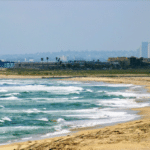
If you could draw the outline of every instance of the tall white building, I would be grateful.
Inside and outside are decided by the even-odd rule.
[[[148,58],[150,58],[150,41],[148,44]]]
[[[150,54],[149,52],[149,48],[148,44],[149,46],[148,42],[142,42],[142,45],[140,49],[140,57],[147,58],[149,58]]]

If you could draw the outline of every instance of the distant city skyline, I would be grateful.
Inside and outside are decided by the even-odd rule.
[[[61,61],[66,61],[73,60],[71,61],[77,60],[96,61],[98,60],[102,62],[107,61],[108,57],[129,57],[133,56],[138,57],[138,51],[136,50],[132,51],[85,51],[87,52],[81,51],[69,51],[51,52],[36,53],[32,54],[20,54],[0,55],[0,60],[7,61],[25,62],[41,62],[41,58],[43,58],[43,62],[47,62],[46,57],[49,57],[49,59],[48,61],[52,62],[56,61],[56,56],[58,59],[59,57]]]
[[[72,51],[110,51],[128,50],[126,51],[135,50],[138,48],[142,41],[146,41],[150,42],[150,29],[149,31],[150,23],[149,15],[150,13],[150,1],[119,1],[96,1],[98,0],[92,1],[75,1],[71,0],[67,1],[63,0],[56,1],[50,0],[48,1],[0,1],[0,54],[25,54],[41,52],[58,52],[62,50],[65,51],[71,50]]]

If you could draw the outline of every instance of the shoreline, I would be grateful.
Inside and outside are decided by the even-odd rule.
[[[0,146],[0,150],[11,150],[18,149],[16,150],[22,149],[26,150],[30,149],[35,150],[39,148],[41,148],[41,150],[46,150],[46,148],[55,149],[53,148],[60,149],[58,148],[65,149],[69,148],[72,149],[105,149],[113,149],[132,148],[142,150],[140,149],[150,148],[150,107],[144,107],[140,108],[133,108],[132,110],[136,111],[140,111],[136,114],[139,114],[142,118],[137,120],[133,120],[121,123],[116,123],[118,124],[102,127],[103,128],[94,129],[94,127],[91,129],[86,129],[79,131],[76,133],[66,136],[43,139],[34,141],[30,141],[8,144],[10,145],[4,145]],[[145,87],[149,93],[150,89],[150,77],[144,77],[144,81],[142,77],[136,77],[136,81],[134,77],[127,77],[124,79],[123,77],[119,78],[120,77],[114,78],[106,77],[100,78],[102,77],[81,77],[79,78],[75,77],[77,78],[64,79],[62,80],[77,81],[93,81],[114,83],[127,84],[142,85],[147,87]],[[147,84],[144,83],[146,82]]]

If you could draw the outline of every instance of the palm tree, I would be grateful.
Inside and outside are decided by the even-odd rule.
[[[42,69],[43,67],[43,60],[45,59],[41,58],[42,64]]]
[[[58,57],[56,57],[56,62],[58,59]]]
[[[50,57],[46,57],[48,63],[49,58]]]

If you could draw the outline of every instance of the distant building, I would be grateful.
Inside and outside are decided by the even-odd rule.
[[[4,61],[0,60],[0,68],[10,68],[14,67],[14,62],[6,61]]]
[[[128,58],[126,57],[118,57],[108,58],[108,61],[112,64],[117,63],[115,62],[119,62],[121,66],[122,65],[123,67],[123,65],[127,66],[136,67],[140,67],[144,65],[143,60],[145,60],[145,62],[148,61],[150,61],[150,59],[146,58],[144,59],[143,57],[139,58],[133,56]]]
[[[148,44],[148,58],[150,58],[150,41]]]
[[[49,67],[49,69],[54,68],[58,68],[57,63],[53,62],[20,62],[18,63],[19,62],[15,63],[14,68],[19,68],[34,69],[44,69],[44,68],[48,69]]]
[[[29,59],[29,62],[34,62],[34,59]]]
[[[137,50],[137,57],[141,57],[141,45]]]
[[[148,58],[148,42],[142,42],[142,44],[140,52],[140,57],[147,58]]]
[[[131,64],[130,63],[130,62],[129,58],[125,57],[109,57],[108,60],[108,62],[112,63],[113,65],[115,61],[116,62],[123,62],[127,65]]]
[[[60,57],[60,60],[63,61],[67,61],[67,56],[64,56],[64,55]]]

